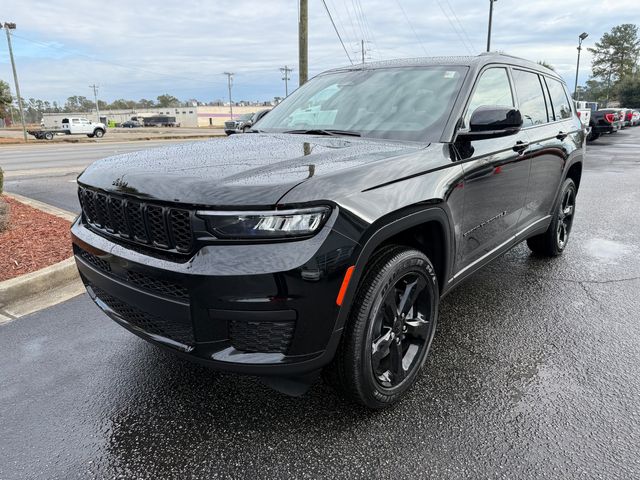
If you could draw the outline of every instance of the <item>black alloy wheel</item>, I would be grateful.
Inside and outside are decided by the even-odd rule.
[[[375,376],[378,382],[382,387],[392,389],[401,384],[416,364],[427,345],[433,325],[429,318],[429,309],[430,298],[426,291],[427,284],[425,279],[420,273],[409,272],[395,282],[394,286],[387,292],[380,305],[376,307],[375,319],[372,323],[371,364]]]
[[[427,356],[435,331],[438,313],[439,289],[434,267],[424,253],[405,246],[390,246],[382,249],[371,259],[359,284],[344,331],[343,338],[332,363],[325,371],[325,379],[348,398],[373,409],[383,408],[397,402],[414,384]]]
[[[555,209],[553,213],[551,222],[547,230],[542,234],[527,239],[527,244],[534,253],[544,256],[554,257],[562,254],[568,242],[572,228],[575,214],[577,189],[573,180],[569,178],[564,181]]]
[[[558,218],[556,231],[557,233],[557,244],[560,249],[564,249],[568,240],[572,225],[575,209],[575,189],[567,189],[564,193],[558,213]]]

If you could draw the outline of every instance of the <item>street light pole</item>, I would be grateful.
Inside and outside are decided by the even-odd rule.
[[[5,22],[4,25],[5,31],[7,38],[9,54],[12,67],[15,86],[17,99],[20,112],[20,116],[22,125],[24,140],[26,142],[28,141],[26,129],[26,125],[24,115],[24,110],[21,97],[16,67],[13,54],[12,47],[10,30],[14,30],[16,27],[16,23],[11,23]],[[0,24],[0,29],[2,26]]]
[[[232,90],[232,84],[234,72],[225,72],[222,74],[227,75],[228,79],[228,89],[230,112],[230,117],[232,121],[233,119],[232,96],[231,92]]]
[[[583,33],[579,35],[579,44],[577,48],[578,52],[577,59],[576,73],[574,87],[574,98],[576,101],[579,100],[579,95],[577,89],[578,78],[579,72],[580,59],[581,49],[581,45],[584,39],[588,38],[588,33],[584,32]]]
[[[489,0],[490,1],[489,18],[488,27],[487,42],[487,46],[486,51],[489,52],[490,50],[491,40],[492,24],[493,8],[493,4],[498,0]]]

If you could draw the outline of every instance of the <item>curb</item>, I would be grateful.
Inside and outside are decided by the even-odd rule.
[[[84,288],[78,274],[74,256],[60,262],[33,272],[0,282],[0,325],[7,322],[28,314],[64,301],[83,292]],[[45,212],[71,221],[75,221],[76,215],[53,206],[20,195],[4,193],[25,204]]]
[[[58,217],[62,218],[71,222],[74,222],[78,215],[40,201],[14,193],[4,191],[3,194],[31,207]]]

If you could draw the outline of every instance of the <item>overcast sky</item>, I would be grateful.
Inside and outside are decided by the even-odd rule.
[[[16,22],[13,40],[22,96],[61,101],[72,95],[93,96],[88,84],[100,84],[99,98],[106,100],[152,98],[168,92],[184,100],[191,98],[208,101],[227,97],[225,71],[235,72],[234,100],[270,99],[285,94],[279,67],[286,65],[294,68],[290,85],[297,86],[297,0],[254,0],[157,2],[133,0],[115,0],[88,2],[5,0],[1,21]],[[367,39],[368,57],[373,60],[431,55],[456,55],[477,54],[485,49],[489,0],[325,0],[352,59],[360,59],[360,39]],[[575,70],[577,37],[583,30],[590,34],[584,46],[591,45],[614,26],[623,23],[640,23],[640,0],[499,0],[495,3],[492,49],[552,64],[573,89]],[[349,62],[320,0],[309,0],[309,37],[310,75]],[[3,31],[0,40],[0,77],[14,86]],[[591,56],[584,49],[579,77],[581,84],[589,77]]]

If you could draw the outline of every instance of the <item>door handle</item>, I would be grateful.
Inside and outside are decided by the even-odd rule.
[[[558,135],[555,137],[559,140],[564,140],[568,135],[569,134],[562,131],[559,131]]]
[[[530,144],[529,142],[519,141],[517,141],[515,145],[511,148],[516,152],[517,152],[521,155],[528,147],[529,149]]]

